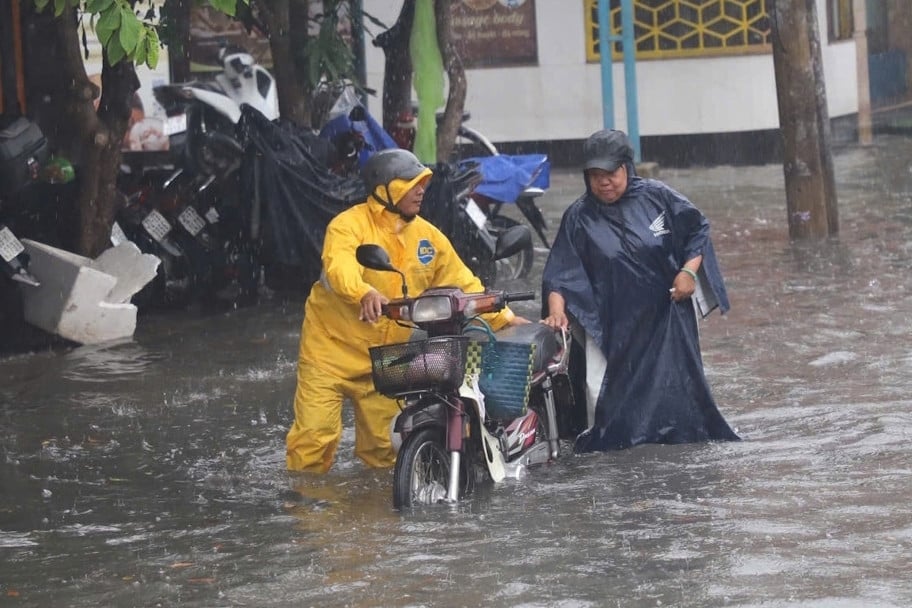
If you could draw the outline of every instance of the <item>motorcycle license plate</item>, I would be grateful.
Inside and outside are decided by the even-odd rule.
[[[24,251],[24,246],[7,226],[0,230],[0,256],[4,261],[9,262]]]
[[[483,210],[482,210],[472,198],[469,198],[466,205],[466,211],[474,223],[481,229],[485,229],[487,221],[487,217]]]
[[[171,116],[166,118],[163,125],[163,129],[164,135],[168,136],[186,131],[187,129],[187,119],[186,114],[179,114],[181,115]]]
[[[110,239],[111,242],[115,247],[128,240],[126,235],[121,227],[118,222],[115,221],[113,224]]]
[[[158,211],[153,210],[143,219],[142,224],[145,229],[151,237],[160,243],[171,230],[171,225]]]
[[[177,217],[179,222],[192,236],[196,236],[205,228],[206,222],[194,208],[189,206]]]

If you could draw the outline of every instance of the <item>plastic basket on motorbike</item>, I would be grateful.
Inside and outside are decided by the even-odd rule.
[[[493,419],[513,419],[525,414],[534,375],[543,368],[558,350],[558,344],[552,329],[540,323],[531,323],[506,328],[494,334],[486,327],[472,325],[467,330],[478,330],[469,346],[467,368],[468,373],[479,372],[479,387],[484,395],[486,414]]]
[[[456,389],[462,384],[466,369],[466,361],[469,338],[465,336],[445,336],[369,348],[372,365],[372,376],[375,387],[381,394],[392,397],[425,390],[451,391]]]

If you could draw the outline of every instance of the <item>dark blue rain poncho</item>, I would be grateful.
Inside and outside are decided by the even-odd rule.
[[[677,443],[738,439],[717,408],[704,374],[693,299],[673,303],[668,290],[685,262],[702,254],[701,276],[723,313],[730,307],[710,238],[708,221],[690,201],[661,182],[636,176],[632,164],[627,164],[629,181],[625,194],[612,205],[599,201],[589,190],[566,210],[543,273],[543,302],[551,292],[559,292],[565,299],[567,312],[600,347],[608,363],[595,410],[594,426],[577,437],[576,452],[621,449],[643,443]]]

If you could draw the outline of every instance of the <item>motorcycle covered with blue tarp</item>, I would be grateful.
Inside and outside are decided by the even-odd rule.
[[[515,203],[546,247],[550,247],[545,231],[547,226],[543,215],[534,200],[550,187],[550,164],[547,155],[539,154],[511,155],[500,154],[493,156],[471,157],[462,161],[463,165],[476,164],[483,177],[473,193],[477,201],[483,208],[490,219],[494,222],[500,215],[501,205]]]

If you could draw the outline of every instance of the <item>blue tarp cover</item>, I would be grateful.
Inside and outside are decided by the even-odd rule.
[[[396,143],[377,121],[365,110],[365,121],[351,121],[348,113],[342,114],[327,122],[320,132],[320,137],[335,141],[340,138],[344,138],[353,131],[360,133],[365,143],[359,154],[359,166],[363,167],[364,163],[376,152],[386,149],[397,147]]]
[[[463,160],[462,164],[477,163],[483,178],[481,183],[476,187],[475,192],[504,203],[513,203],[527,187],[537,187],[547,191],[550,184],[550,164],[546,155],[538,154],[527,154],[525,155],[503,155],[480,157],[473,157]]]

